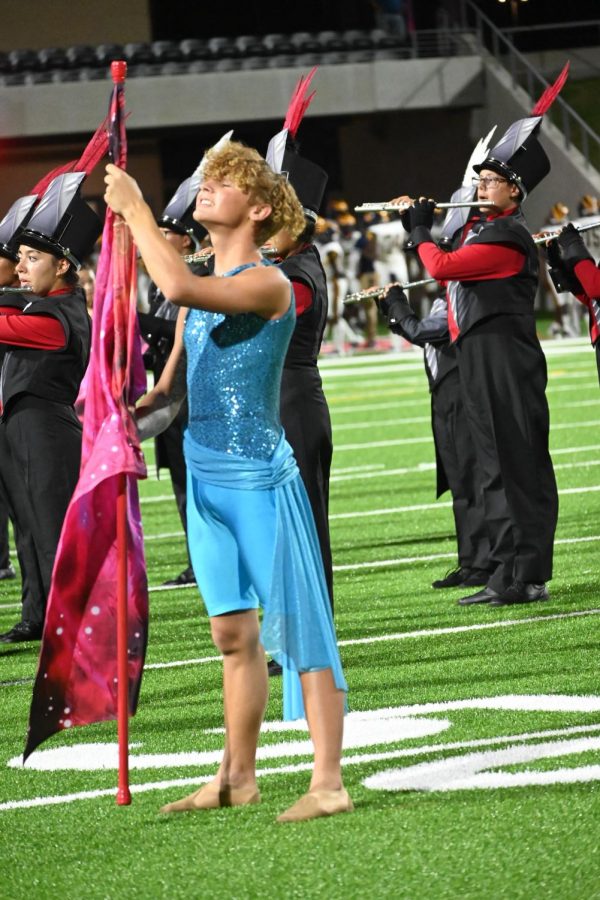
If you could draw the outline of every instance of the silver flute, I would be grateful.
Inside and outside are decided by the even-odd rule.
[[[554,226],[551,231],[533,237],[535,245],[547,243],[549,241],[554,240],[559,236],[560,232],[564,226],[560,226],[557,230]],[[575,226],[576,230],[580,233],[600,227],[600,220],[596,220],[594,221],[579,227]]]
[[[349,294],[344,298],[343,303],[345,305],[351,304],[357,302],[363,302],[372,299],[380,299],[391,285],[385,285],[377,288],[373,288]],[[432,278],[428,278],[398,285],[404,292],[416,287],[436,283],[436,279]]]
[[[0,293],[8,294],[15,293],[33,293],[32,288],[30,287],[0,287]]]
[[[413,204],[404,202],[399,204],[388,202],[383,202],[379,203],[365,203],[354,208],[354,212],[365,212],[390,211],[403,212],[410,208]],[[492,207],[496,204],[490,201],[448,202],[439,202],[433,201],[436,209],[447,210],[445,209],[464,208]]]
[[[183,258],[186,263],[203,263],[208,261],[214,254],[214,250],[211,246],[200,250],[192,254],[184,255]],[[278,256],[278,251],[276,247],[264,246],[260,248],[261,255],[266,258],[272,258]]]
[[[358,302],[362,302],[372,299],[378,299],[382,297],[389,285],[348,294],[344,299],[344,305]],[[533,238],[535,244],[540,245],[556,239],[560,233],[561,228]],[[437,279],[431,278],[421,280],[398,285],[402,290],[406,291],[416,287],[434,283]],[[600,219],[575,229],[580,233],[600,227]]]

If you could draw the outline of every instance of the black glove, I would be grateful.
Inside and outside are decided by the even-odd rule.
[[[551,268],[560,268],[563,266],[563,262],[559,247],[556,239],[552,240],[543,248],[547,257],[548,263]]]
[[[556,240],[552,240],[546,245],[545,250],[549,266],[548,274],[553,283],[555,288],[559,293],[567,291],[576,294],[584,293],[583,289],[578,280],[571,269],[566,266],[562,258],[558,244]]]
[[[435,205],[434,201],[430,200],[417,200],[410,209],[410,229],[411,231],[420,226],[430,229],[433,224]]]
[[[414,315],[407,297],[399,285],[394,285],[388,292],[386,298],[388,323],[390,327],[400,321],[408,315]]]
[[[579,232],[572,224],[568,224],[559,234],[556,241],[559,247],[563,264],[571,272],[577,263],[583,260],[589,259],[594,262],[593,258],[587,249]]]
[[[400,219],[404,229],[408,234],[412,230],[411,225],[411,211],[412,207],[409,207],[400,214]]]
[[[390,301],[387,295],[386,297],[381,297],[376,300],[377,306],[382,315],[387,318],[389,314]]]

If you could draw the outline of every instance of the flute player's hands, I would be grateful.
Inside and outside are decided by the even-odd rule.
[[[398,211],[400,214],[400,218],[405,231],[410,233],[410,209],[415,200],[407,195],[402,195],[392,199],[390,203],[398,206]]]

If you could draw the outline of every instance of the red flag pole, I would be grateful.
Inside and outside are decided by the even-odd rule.
[[[116,799],[117,805],[128,805],[132,802],[129,786],[129,756],[128,752],[129,710],[128,638],[127,543],[127,499],[125,474],[121,473],[118,477],[117,518],[117,546],[118,562],[117,585],[117,699],[118,745],[119,766],[118,771],[118,790]]]
[[[131,795],[129,787],[129,750],[128,746],[129,724],[128,625],[128,579],[127,556],[128,551],[127,516],[127,490],[125,473],[118,475],[118,490],[116,516],[117,564],[117,717],[118,739],[118,789],[116,799],[117,805],[130,805]],[[114,105],[113,114],[119,122],[112,122],[113,136],[117,143],[113,145],[114,156],[113,161],[116,165],[124,165],[125,146],[120,146],[120,110],[118,101]],[[111,75],[115,88],[125,82],[127,64],[123,61],[113,61],[111,65]],[[115,354],[119,355],[125,348],[115,346]],[[122,252],[121,240],[117,240],[118,252]],[[116,146],[120,148],[118,154],[122,159],[117,158]]]

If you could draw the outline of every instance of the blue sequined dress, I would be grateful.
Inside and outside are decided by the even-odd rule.
[[[296,318],[292,301],[287,312],[276,320],[265,320],[253,313],[229,315],[194,309],[187,314],[184,336],[187,358],[189,421],[184,443],[188,475],[187,510],[190,554],[196,578],[210,616],[261,606],[263,611],[261,639],[266,651],[284,667],[284,718],[298,718],[304,715],[297,673],[331,668],[337,689],[347,690],[339,656],[319,546],[311,508],[292,453],[279,421],[280,384],[284,358]],[[230,278],[249,266],[244,265],[225,274]]]

